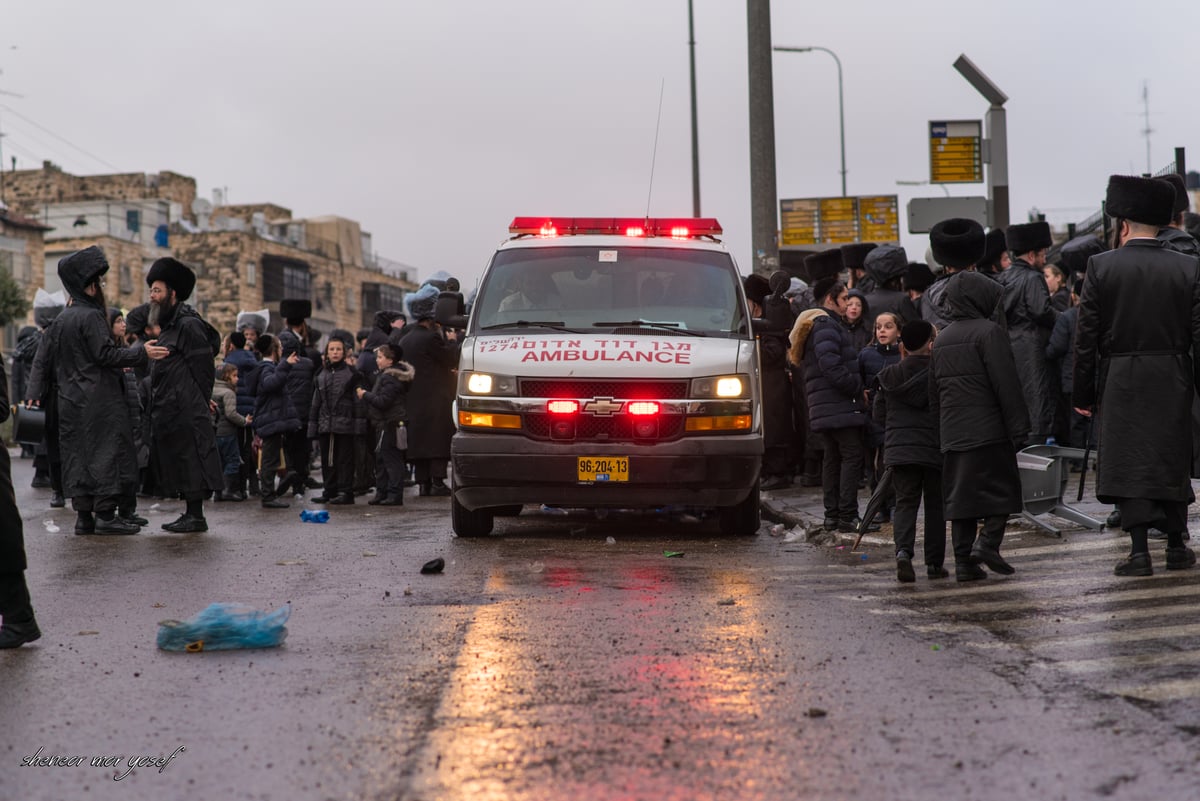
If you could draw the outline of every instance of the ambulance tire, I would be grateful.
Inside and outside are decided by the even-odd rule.
[[[730,536],[752,536],[756,534],[760,525],[760,502],[758,485],[756,483],[743,501],[733,506],[719,508],[719,519],[720,529],[723,534]]]
[[[451,506],[452,527],[456,535],[461,538],[478,538],[487,536],[492,532],[494,521],[492,508],[483,508],[475,510],[469,510],[461,505],[456,498],[451,497]]]
[[[492,512],[494,517],[516,517],[520,515],[524,507],[518,503],[512,505],[493,507]]]

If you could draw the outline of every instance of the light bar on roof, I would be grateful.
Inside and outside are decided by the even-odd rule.
[[[548,217],[515,217],[509,227],[509,232],[516,235],[553,236],[590,235],[612,235],[634,237],[670,237],[679,239],[720,236],[724,231],[716,218],[591,218],[546,216]]]

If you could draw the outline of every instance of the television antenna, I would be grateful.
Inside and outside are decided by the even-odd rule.
[[[1146,138],[1146,153],[1147,163],[1146,174],[1149,175],[1153,173],[1153,169],[1151,157],[1151,134],[1155,132],[1150,125],[1150,114],[1148,96],[1148,81],[1143,81],[1142,93],[1143,109],[1143,114],[1145,126],[1141,132]]]

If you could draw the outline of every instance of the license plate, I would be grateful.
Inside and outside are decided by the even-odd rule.
[[[614,456],[594,457],[578,457],[577,464],[578,481],[599,483],[610,482],[627,482],[629,478],[629,457]]]

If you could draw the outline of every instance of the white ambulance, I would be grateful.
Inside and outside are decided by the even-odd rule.
[[[762,452],[759,355],[735,260],[717,238],[723,232],[714,218],[645,219],[517,217],[483,275],[469,318],[452,316],[439,303],[439,320],[464,328],[455,410],[457,430],[452,442],[452,524],[458,537],[481,537],[492,532],[495,516],[517,514],[524,504],[600,509],[680,505],[717,508],[722,532],[749,536],[759,528],[759,474]]]

